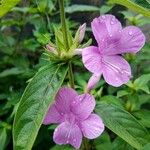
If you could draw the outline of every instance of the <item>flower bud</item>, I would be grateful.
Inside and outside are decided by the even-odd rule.
[[[77,44],[80,44],[82,41],[84,37],[86,28],[86,23],[85,23],[79,27],[76,33],[74,40]]]
[[[47,44],[46,47],[46,49],[50,51],[51,52],[55,52],[56,49],[49,44]]]
[[[75,55],[81,55],[82,54],[82,50],[84,49],[75,49],[74,54]]]
[[[81,43],[82,42],[85,35],[86,25],[86,23],[84,23],[84,24],[80,26],[78,30],[79,32],[79,43]]]

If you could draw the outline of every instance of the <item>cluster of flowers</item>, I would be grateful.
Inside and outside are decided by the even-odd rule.
[[[94,88],[97,83],[102,75],[107,83],[113,86],[117,87],[128,82],[131,77],[131,70],[130,66],[126,60],[122,56],[123,54],[128,53],[137,53],[143,46],[145,42],[145,37],[141,30],[134,26],[129,26],[122,29],[121,23],[112,15],[103,15],[94,19],[91,24],[93,33],[96,40],[98,44],[98,47],[94,46],[90,46],[83,49],[78,49],[76,53],[82,52],[82,60],[85,66],[89,71],[93,73],[87,85],[88,92],[89,91]],[[80,95],[78,95],[76,91],[72,89],[67,87],[62,87],[58,92],[55,99],[55,104],[51,105],[45,117],[43,124],[50,124],[52,123],[61,124],[55,129],[53,137],[54,141],[58,144],[70,144],[77,149],[79,148],[82,142],[82,138],[83,136],[89,139],[93,139],[99,137],[104,130],[104,125],[101,118],[93,112],[96,103],[94,97],[87,93]],[[85,31],[82,26],[82,31]],[[83,32],[81,36],[85,34]]]

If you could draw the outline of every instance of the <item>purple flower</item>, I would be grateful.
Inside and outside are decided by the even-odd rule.
[[[107,83],[113,86],[117,87],[128,82],[131,77],[131,69],[129,64],[128,63],[121,55],[125,53],[137,53],[143,46],[145,42],[145,37],[141,30],[137,27],[133,26],[129,26],[122,29],[121,23],[112,15],[103,15],[99,17],[94,19],[91,24],[93,33],[98,44],[98,47],[92,46],[83,49],[82,55],[82,59],[85,66],[89,71],[93,73],[93,75],[90,79],[88,84],[88,88],[89,90],[93,88],[99,80],[102,74],[104,78]]]
[[[43,124],[47,124],[56,123],[61,124],[55,129],[54,133],[53,138],[56,143],[61,145],[64,144],[70,144],[77,149],[80,147],[82,140],[83,136],[89,139],[93,139],[99,136],[104,130],[104,125],[100,117],[92,112],[93,112],[95,105],[95,101],[94,97],[88,94],[86,94],[78,95],[75,90],[74,90],[70,88],[64,87],[59,90],[59,91],[56,96],[55,103],[51,105],[45,117]]]

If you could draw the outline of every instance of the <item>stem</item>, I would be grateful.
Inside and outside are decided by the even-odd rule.
[[[74,83],[74,78],[72,69],[72,65],[70,61],[69,63],[69,71],[68,69],[69,80],[70,86],[74,89],[75,88]]]
[[[69,49],[69,45],[68,40],[67,29],[65,16],[64,5],[64,0],[59,0],[60,13],[62,28],[63,36],[65,47],[68,52]]]
[[[82,145],[81,150],[90,150],[90,146],[87,139],[84,138],[83,141]]]

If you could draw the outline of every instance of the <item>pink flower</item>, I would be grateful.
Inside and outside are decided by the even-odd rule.
[[[137,27],[133,26],[129,26],[122,29],[121,23],[112,15],[103,15],[99,17],[94,19],[91,24],[93,33],[98,44],[98,47],[94,46],[91,46],[83,49],[82,55],[82,59],[85,66],[89,71],[93,73],[93,75],[90,79],[88,85],[88,89],[91,90],[96,84],[99,80],[102,74],[107,83],[113,86],[117,87],[128,82],[131,77],[131,69],[129,64],[128,63],[121,55],[125,53],[137,53],[143,46],[145,42],[145,37],[141,30]]]
[[[78,95],[75,90],[74,90],[70,88],[64,87],[59,90],[59,91],[56,96],[56,100],[54,104],[51,105],[45,117],[43,124],[47,124],[56,123],[61,124],[55,129],[54,133],[53,138],[56,143],[61,145],[64,144],[70,144],[77,149],[80,147],[82,140],[83,136],[89,139],[93,139],[101,135],[101,134],[104,130],[104,125],[100,117],[92,112],[93,112],[95,105],[95,101],[94,97],[88,94],[86,94]]]

